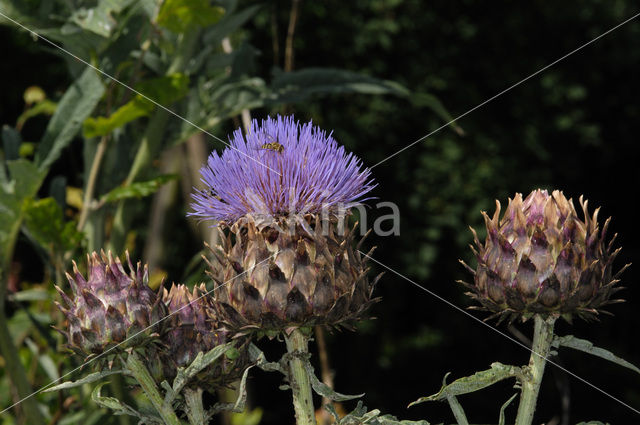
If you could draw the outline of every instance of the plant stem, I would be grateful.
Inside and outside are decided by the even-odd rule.
[[[289,380],[293,395],[293,402],[297,425],[316,425],[315,414],[311,384],[305,365],[305,360],[300,357],[308,354],[308,345],[309,337],[307,333],[300,329],[295,329],[289,336],[285,335],[285,339],[287,350],[290,355],[289,364]]]
[[[184,391],[184,396],[187,407],[186,413],[188,418],[191,425],[207,425],[206,417],[203,405],[202,394],[203,396],[203,390],[199,388],[195,390],[191,389],[187,387]]]
[[[556,318],[552,317],[545,319],[538,315],[534,316],[534,335],[528,373],[525,379],[522,383],[522,389],[516,421],[516,425],[531,425],[533,421],[539,391],[546,363],[546,358],[548,357],[553,337],[553,331]]]
[[[44,418],[39,410],[37,400],[32,397],[33,390],[29,381],[25,370],[19,355],[18,348],[14,345],[13,340],[8,327],[8,321],[5,312],[5,303],[10,272],[14,251],[20,229],[22,214],[16,219],[7,237],[7,241],[4,246],[5,250],[0,257],[0,355],[4,356],[5,364],[5,369],[10,381],[11,386],[14,388],[18,398],[24,400],[15,406],[22,414],[26,424],[37,424],[44,423]]]
[[[82,231],[92,207],[93,196],[100,166],[105,153],[108,140],[108,135],[103,135],[99,142],[93,159],[88,178],[84,194],[83,201],[82,210],[78,221],[77,228],[78,231]]]
[[[157,388],[156,384],[145,365],[141,360],[137,353],[133,352],[127,356],[127,367],[142,388],[147,397],[153,405],[165,423],[167,425],[181,425],[180,421],[170,405],[165,405],[164,401]]]

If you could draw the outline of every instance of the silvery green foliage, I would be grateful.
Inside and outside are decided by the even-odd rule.
[[[380,411],[376,409],[368,411],[361,401],[359,401],[355,409],[347,415],[341,418],[340,417],[332,405],[330,404],[325,407],[333,417],[336,425],[360,425],[364,424],[373,425],[431,425],[428,421],[424,420],[414,421],[404,420],[400,420],[393,416],[389,415],[381,415]]]
[[[632,370],[640,374],[640,368],[639,368],[627,361],[602,348],[594,346],[594,344],[589,341],[569,335],[570,336],[555,336],[555,337],[551,345],[556,348],[564,347],[571,348],[605,359]]]

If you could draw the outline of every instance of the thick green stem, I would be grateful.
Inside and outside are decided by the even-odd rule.
[[[288,352],[290,356],[289,362],[289,380],[293,396],[293,402],[297,425],[316,425],[315,414],[311,384],[305,365],[305,361],[304,356],[308,355],[308,344],[309,336],[300,329],[296,329],[288,336],[285,335],[285,340]]]
[[[180,421],[170,405],[165,405],[164,401],[158,390],[155,382],[144,364],[136,353],[132,352],[127,359],[127,367],[142,388],[145,394],[157,411],[165,423],[167,425],[181,425]]]
[[[184,391],[184,396],[187,408],[186,412],[189,420],[190,425],[207,425],[206,415],[204,409],[202,397],[203,393],[202,389],[198,388],[194,390],[187,387]]]
[[[549,354],[553,337],[553,331],[556,318],[552,317],[545,319],[537,315],[534,318],[534,335],[531,355],[528,368],[528,372],[525,379],[522,383],[522,389],[516,422],[516,425],[531,425],[533,421],[539,391],[546,363],[546,359]]]

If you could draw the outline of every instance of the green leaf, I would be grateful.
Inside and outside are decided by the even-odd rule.
[[[102,382],[96,386],[91,395],[92,400],[101,407],[107,408],[113,411],[114,415],[121,415],[125,414],[137,417],[143,420],[151,420],[156,423],[162,424],[163,422],[156,418],[150,418],[147,416],[143,415],[129,406],[121,402],[117,399],[113,397],[109,397],[101,396],[101,388],[109,382]]]
[[[158,14],[157,20],[157,24],[175,33],[184,33],[196,27],[206,27],[216,23],[221,19],[224,14],[224,10],[220,7],[211,5],[209,0],[165,0]]]
[[[59,253],[71,250],[76,247],[82,242],[84,235],[76,230],[76,224],[72,221],[65,222],[62,209],[56,200],[51,197],[37,200],[30,199],[25,202],[25,219],[24,223],[30,235],[44,248],[50,253]]]
[[[506,425],[505,410],[511,403],[516,397],[519,393],[516,393],[507,400],[501,407],[499,415],[499,421],[498,425]]]
[[[117,23],[111,13],[118,13],[136,0],[99,0],[97,6],[92,8],[79,8],[71,15],[70,20],[81,28],[95,33],[104,37],[109,37]]]
[[[148,196],[156,192],[163,185],[179,177],[176,175],[162,175],[160,176],[148,181],[137,182],[133,183],[128,186],[122,186],[114,189],[104,195],[101,199],[102,202],[114,202],[131,198],[140,198]]]
[[[423,397],[409,404],[409,407],[428,401],[438,401],[446,399],[448,395],[456,396],[477,391],[492,385],[502,380],[513,377],[522,378],[522,372],[520,368],[515,366],[504,365],[496,362],[491,365],[491,369],[478,372],[470,376],[457,379],[450,384],[444,384],[438,393],[432,395],[427,397]]]
[[[92,373],[76,381],[68,381],[54,386],[46,389],[42,392],[53,392],[76,387],[86,384],[92,383],[100,380],[107,376],[124,373],[124,371],[120,370],[105,370]],[[99,389],[98,391],[98,397],[99,395]]]
[[[306,100],[311,96],[319,94],[337,94],[350,93],[373,94],[390,94],[406,98],[411,94],[408,90],[396,82],[374,78],[358,73],[344,70],[327,68],[309,68],[291,72],[281,72],[275,75],[271,86],[277,97],[277,102],[301,102]]]
[[[209,409],[208,416],[212,416],[222,411],[229,411],[237,413],[243,412],[245,410],[247,395],[246,385],[249,371],[253,366],[249,366],[243,373],[240,384],[238,390],[238,397],[234,403],[216,403],[210,411]]]
[[[46,171],[41,171],[30,161],[23,159],[17,159],[19,160],[7,161],[7,166],[9,173],[8,179],[0,184],[0,268],[7,264],[20,228],[24,212],[24,204],[26,200],[32,198],[37,192],[46,174]]]
[[[372,425],[430,425],[428,421],[424,420],[413,421],[407,420],[399,420],[395,417],[391,415],[386,415],[380,416],[381,412],[377,409],[367,411],[367,408],[363,405],[362,401],[358,401],[356,408],[352,412],[341,418],[339,416],[332,404],[328,404],[324,406],[331,414],[335,420],[336,425],[361,425],[365,424]]]
[[[53,115],[55,112],[57,107],[57,103],[47,99],[45,99],[24,111],[18,118],[16,124],[17,128],[22,128],[28,119],[32,118],[39,115]]]
[[[204,369],[221,357],[228,350],[233,346],[233,343],[228,343],[216,347],[206,353],[200,352],[189,366],[185,368],[178,368],[178,370],[172,386],[174,393],[178,394],[181,390],[190,380]]]
[[[45,290],[39,289],[28,289],[26,290],[20,291],[7,295],[7,299],[8,299],[14,302],[19,302],[42,301],[48,300],[51,298],[49,292]]]
[[[416,93],[409,97],[409,98],[413,104],[419,107],[427,107],[440,116],[440,118],[449,123],[456,133],[461,136],[465,134],[464,130],[455,122],[451,122],[454,118],[447,110],[438,98],[428,93]]]
[[[96,71],[88,66],[81,75],[67,90],[59,102],[55,113],[49,122],[44,135],[38,147],[35,160],[41,170],[47,170],[53,162],[57,160],[64,148],[68,146],[80,129],[84,120],[89,116],[100,100],[104,92],[104,87]]]
[[[366,394],[352,395],[347,395],[339,393],[335,391],[331,388],[319,380],[315,375],[314,370],[308,359],[305,359],[305,369],[306,369],[311,381],[311,384],[315,392],[322,396],[333,401],[344,401],[351,400],[363,397]]]
[[[552,343],[553,347],[558,348],[562,346],[585,352],[592,355],[605,359],[632,370],[640,374],[640,368],[621,358],[616,356],[609,351],[599,347],[594,346],[590,341],[582,339],[570,335],[561,337],[556,336]]]
[[[21,136],[19,132],[13,128],[7,125],[3,125],[2,130],[2,145],[4,152],[4,160],[14,160],[19,158],[19,152],[21,141]]]
[[[119,108],[112,114],[108,117],[88,117],[83,124],[83,134],[85,138],[99,137],[105,135],[118,128],[140,117],[147,116],[153,111],[154,105],[147,100],[137,95],[136,97]]]
[[[108,117],[88,117],[83,124],[83,133],[86,138],[103,136],[124,125],[138,118],[150,115],[155,108],[155,104],[146,98],[140,95],[136,95],[133,99],[120,107]],[[150,99],[164,106],[168,106],[185,96],[188,92],[189,82],[188,76],[178,73],[153,79],[143,82],[136,86],[136,90],[143,94]]]

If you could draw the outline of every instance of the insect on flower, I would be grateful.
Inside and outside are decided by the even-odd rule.
[[[277,141],[277,138],[269,134],[264,133],[266,134],[265,135],[269,141],[268,143],[265,143],[261,145],[261,149],[271,150],[276,152],[281,153],[284,151],[284,146]]]

